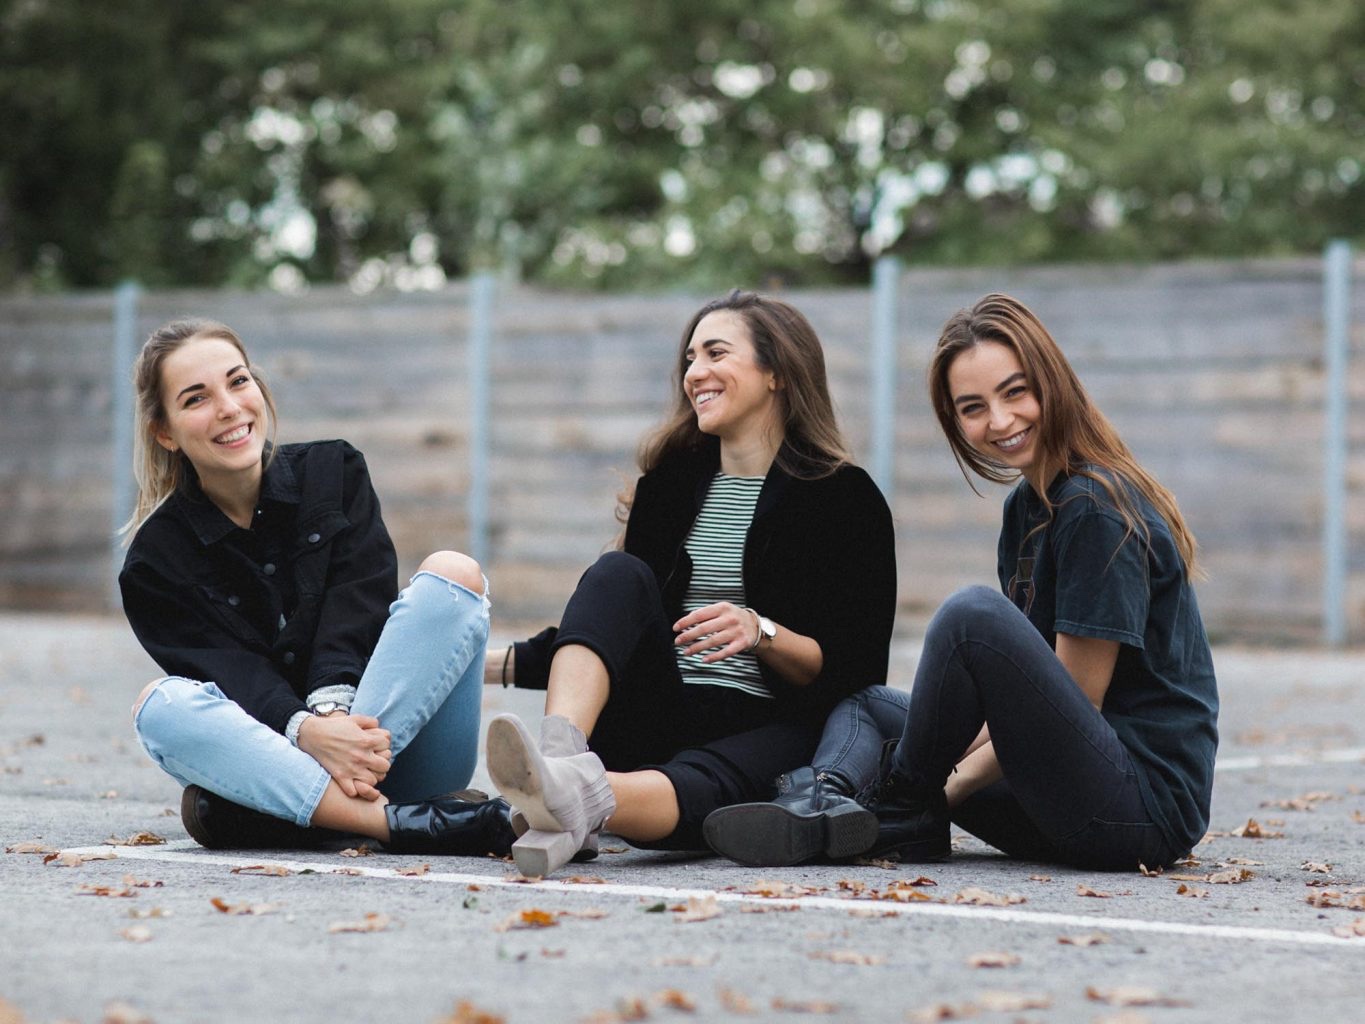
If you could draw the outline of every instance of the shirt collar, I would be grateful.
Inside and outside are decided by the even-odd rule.
[[[175,501],[202,545],[208,546],[222,540],[238,527],[204,494],[192,467],[187,465],[187,475],[183,485],[176,493]],[[301,502],[301,489],[292,461],[278,456],[271,458],[267,449],[259,501],[263,503],[267,501],[296,505]]]

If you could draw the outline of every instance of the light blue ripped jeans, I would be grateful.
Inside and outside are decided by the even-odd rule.
[[[374,716],[391,735],[392,768],[379,788],[393,802],[417,801],[466,787],[476,764],[485,649],[489,630],[489,603],[486,594],[479,595],[432,572],[418,572],[391,606],[389,617],[357,689],[351,713]],[[142,704],[134,723],[140,742],[151,758],[182,785],[196,784],[238,804],[307,826],[331,778],[326,769],[282,735],[253,718],[212,683],[171,676],[161,680]]]

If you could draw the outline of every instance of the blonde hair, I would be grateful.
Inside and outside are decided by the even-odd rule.
[[[1012,483],[1020,474],[973,449],[963,434],[948,384],[949,369],[960,354],[986,341],[1004,345],[1017,356],[1040,408],[1038,479],[1049,481],[1061,471],[1091,478],[1103,487],[1126,524],[1129,536],[1137,531],[1149,544],[1150,532],[1129,495],[1105,475],[1086,468],[1097,465],[1128,484],[1154,506],[1174,536],[1187,576],[1199,578],[1196,540],[1183,519],[1173,494],[1142,468],[1110,422],[1093,403],[1059,346],[1035,314],[1019,301],[1001,293],[984,295],[972,308],[958,311],[944,325],[928,370],[931,403],[957,461],[970,484],[967,468],[996,483]]]
[[[263,396],[268,413],[267,450],[272,450],[278,416],[273,397],[259,370],[253,365],[243,343],[236,333],[222,323],[205,319],[183,319],[167,323],[152,333],[144,344],[134,365],[133,384],[135,395],[134,424],[134,474],[137,485],[135,508],[131,518],[119,530],[127,543],[155,509],[181,485],[192,470],[183,452],[170,452],[157,442],[155,434],[167,424],[162,392],[162,368],[166,358],[188,342],[201,338],[217,338],[229,342],[237,349]]]

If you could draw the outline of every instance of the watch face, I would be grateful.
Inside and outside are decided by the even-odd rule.
[[[761,633],[765,637],[770,640],[776,637],[776,626],[770,619],[760,616],[759,621]]]

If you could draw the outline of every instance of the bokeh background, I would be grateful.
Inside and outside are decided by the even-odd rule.
[[[1210,578],[1200,589],[1215,636],[1274,641],[1365,640],[1365,265],[1365,7],[1353,0],[1001,0],[701,0],[697,3],[451,0],[197,1],[0,0],[0,545],[0,604],[18,608],[110,609],[124,366],[113,343],[119,310],[134,336],[183,313],[216,316],[240,329],[281,394],[284,440],[342,434],[367,451],[405,566],[434,546],[481,547],[505,621],[534,623],[554,613],[582,566],[615,535],[614,494],[632,478],[633,445],[663,409],[677,331],[698,302],[735,284],[783,292],[808,313],[826,339],[841,412],[860,459],[877,461],[900,531],[902,631],[912,631],[954,585],[992,579],[999,489],[974,496],[936,436],[923,395],[922,362],[944,317],[985,290],[1011,290],[1035,305],[1137,452],[1177,492],[1202,540]],[[889,426],[878,404],[889,379],[895,399]],[[489,318],[475,316],[473,293],[493,297]],[[476,483],[486,498],[477,516],[466,499]]]

